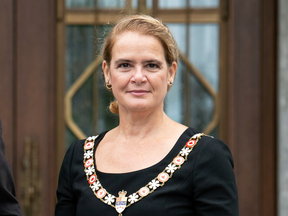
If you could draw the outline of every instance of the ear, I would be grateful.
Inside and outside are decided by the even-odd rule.
[[[173,82],[175,78],[177,69],[177,62],[176,64],[175,60],[169,68],[169,70],[168,81],[169,81]]]
[[[110,83],[110,76],[109,67],[108,63],[104,60],[102,64],[102,69],[104,74],[105,80],[105,84],[108,80]]]

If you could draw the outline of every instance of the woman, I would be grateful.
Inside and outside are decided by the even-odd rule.
[[[232,157],[228,148],[222,141],[200,134],[196,130],[177,123],[170,119],[163,111],[163,103],[167,92],[171,87],[175,78],[178,60],[178,53],[176,44],[168,28],[158,20],[148,16],[140,15],[134,15],[123,18],[112,30],[104,42],[102,53],[104,61],[102,65],[107,89],[112,91],[116,100],[110,104],[110,111],[119,114],[119,126],[107,132],[86,139],[74,142],[67,152],[62,165],[57,192],[58,200],[56,207],[56,215],[86,215],[123,215],[127,216],[138,215],[184,215],[212,215],[230,216],[238,215],[238,204]]]

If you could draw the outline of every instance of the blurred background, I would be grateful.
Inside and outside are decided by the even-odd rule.
[[[172,119],[224,140],[230,148],[234,158],[241,216],[288,216],[288,210],[288,126],[288,0],[119,0],[0,0],[0,115],[3,125],[3,137],[6,147],[6,156],[12,167],[19,201],[25,216],[49,216],[54,214],[58,173],[66,150],[73,141],[111,129],[118,124],[118,116],[110,114],[107,108],[113,97],[105,88],[101,68],[101,57],[100,52],[103,40],[115,22],[127,14],[148,14],[164,21],[169,27],[177,42],[180,52],[180,61],[175,82],[165,101],[165,111]]]

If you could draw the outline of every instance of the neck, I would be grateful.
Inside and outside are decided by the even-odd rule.
[[[164,113],[163,109],[161,110],[157,110],[153,112],[149,113],[130,113],[132,112],[126,113],[123,111],[119,110],[119,121],[120,119],[119,125],[117,128],[118,135],[121,135],[125,137],[130,139],[134,137],[138,139],[144,138],[148,136],[149,135],[150,136],[154,134],[160,134],[157,132],[162,131],[166,128],[167,130],[167,125],[173,121]]]

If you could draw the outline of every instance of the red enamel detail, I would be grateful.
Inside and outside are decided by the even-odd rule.
[[[143,197],[148,195],[149,191],[150,190],[146,187],[142,187],[139,191],[139,195]]]
[[[94,144],[93,142],[88,142],[84,145],[84,149],[88,150],[89,149],[93,148]]]
[[[178,156],[173,159],[173,163],[176,165],[182,165],[184,162],[184,158],[180,156]]]
[[[84,165],[86,168],[92,165],[93,163],[93,159],[88,159],[85,163]]]
[[[92,184],[96,181],[97,177],[95,174],[91,176],[90,177],[88,182],[90,183],[88,184]]]
[[[194,146],[196,144],[196,140],[191,140],[187,142],[186,145],[186,146],[190,148]]]
[[[161,182],[165,182],[169,179],[169,175],[166,173],[160,173],[158,176],[158,180]]]
[[[97,197],[99,198],[103,198],[106,194],[106,190],[102,188],[98,190],[96,194]]]

